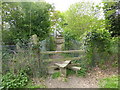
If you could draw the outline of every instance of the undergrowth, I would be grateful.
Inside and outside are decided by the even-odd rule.
[[[3,75],[2,80],[2,88],[21,88],[25,86],[25,84],[26,86],[29,80],[26,74],[27,73],[21,72],[20,73],[16,75],[11,73],[7,73],[6,75]]]

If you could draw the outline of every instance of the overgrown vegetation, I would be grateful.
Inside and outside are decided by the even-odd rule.
[[[120,6],[119,8],[120,4],[120,1],[116,2],[103,2],[104,6],[103,8],[105,16],[106,22],[106,27],[109,31],[113,32],[111,33],[112,37],[116,37],[120,36],[120,29],[119,31],[120,27],[120,23],[119,25],[120,19],[120,14],[119,10]]]
[[[52,5],[49,4],[45,2],[14,2],[3,2],[2,5],[2,21],[4,28],[3,26],[2,33],[2,38],[5,45],[14,45],[18,42],[24,43],[26,44],[28,43],[31,36],[35,34],[39,37],[40,40],[42,40],[46,38],[49,34],[50,30],[50,12],[52,12]]]
[[[34,84],[32,80],[30,80],[27,85],[22,88],[32,88],[30,89],[35,88],[47,88],[45,85],[41,84]]]
[[[110,48],[110,39],[111,41],[110,32],[109,34],[108,30],[102,29],[98,29],[96,30],[92,30],[91,32],[87,32],[89,33],[84,37],[86,37],[85,42],[85,44],[86,48],[85,48],[87,52],[87,55],[88,59],[91,59],[91,62],[92,66],[95,66],[95,62],[99,60],[104,60],[102,59],[106,60],[108,57],[110,50],[109,52]]]
[[[48,72],[47,67],[48,63],[44,62],[44,59],[54,58],[58,58],[60,54],[57,56],[51,55],[41,54],[40,50],[45,49],[42,51],[56,51],[56,47],[55,38],[57,33],[61,34],[65,40],[63,50],[77,50],[81,49],[85,51],[84,57],[80,53],[74,53],[61,54],[65,57],[81,57],[81,60],[75,60],[74,64],[80,64],[81,69],[77,72],[77,76],[85,76],[90,66],[94,67],[97,65],[103,69],[108,68],[104,65],[107,60],[113,62],[112,67],[118,67],[118,59],[120,27],[119,28],[120,14],[119,7],[120,2],[104,2],[103,5],[105,6],[96,5],[92,3],[86,3],[82,2],[76,3],[71,5],[68,10],[64,12],[56,11],[53,5],[42,1],[44,2],[2,2],[2,37],[3,41],[2,42],[3,66],[2,88],[20,88],[24,87],[29,88],[47,88],[43,85],[27,85],[32,77],[33,78],[47,76]],[[118,87],[118,80],[117,76],[113,77],[107,78],[100,81],[100,86],[104,88],[114,88]],[[53,79],[60,77],[60,72],[57,72],[51,75]],[[67,75],[76,74],[76,72],[69,69],[67,69]],[[99,12],[102,8],[104,11],[105,18],[98,16],[101,16]]]
[[[54,79],[60,77],[60,72],[56,72],[52,74],[52,78]]]
[[[28,77],[24,72],[20,72],[20,73],[16,75],[17,74],[8,73],[2,77],[2,88],[21,88],[27,85],[28,81],[29,81]]]
[[[67,69],[67,76],[77,74],[77,76],[81,76],[84,77],[86,75],[87,71],[87,69],[82,67],[81,70],[77,71],[77,73],[74,71],[70,69]]]

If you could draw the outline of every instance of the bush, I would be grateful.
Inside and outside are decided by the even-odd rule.
[[[74,33],[73,33],[69,31],[64,31],[64,38],[65,40],[63,50],[75,50],[80,49],[81,44],[79,40]]]
[[[86,37],[84,40],[85,50],[86,48],[86,54],[87,56],[86,57],[90,60],[91,60],[90,64],[93,66],[95,66],[96,61],[94,60],[104,60],[108,59],[109,53],[110,53],[111,41],[110,43],[111,39],[111,36],[109,31],[103,28],[101,29],[95,29],[87,33],[86,33],[85,37]]]
[[[110,46],[110,42],[111,38],[110,33],[109,31],[103,28],[104,29],[95,29],[90,32],[87,33],[85,41],[85,47],[86,45],[89,49],[92,48],[90,49],[97,48],[96,50],[99,52],[109,51]]]
[[[19,88],[25,86],[28,82],[28,78],[26,74],[22,72],[21,72],[17,75],[15,75],[11,73],[7,73],[7,74],[3,76],[2,81],[2,87],[5,88]]]
[[[117,37],[112,37],[111,42],[111,48],[110,46],[111,53],[118,53],[118,46],[119,38]]]

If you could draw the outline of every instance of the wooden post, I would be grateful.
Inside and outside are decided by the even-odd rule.
[[[67,75],[66,70],[67,72],[66,68],[67,67],[63,68],[60,68],[61,77],[66,77],[67,76],[66,73]]]
[[[38,67],[37,70],[38,74],[37,72],[36,75],[38,78],[42,72],[41,66],[42,68],[42,62],[40,58],[40,52],[39,45],[40,47],[39,42],[39,40],[36,34],[31,36],[33,37],[30,39],[32,39],[33,49],[33,50],[36,55],[35,54],[36,57],[34,58],[37,58],[37,62],[36,63]]]
[[[93,47],[92,52],[92,67],[95,67],[95,47]]]

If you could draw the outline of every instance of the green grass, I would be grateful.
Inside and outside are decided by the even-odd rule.
[[[74,73],[76,72],[70,69],[67,69],[67,76],[70,75],[76,74]]]
[[[41,84],[39,85],[37,85],[33,84],[32,80],[30,80],[26,86],[22,88],[48,88],[46,86]]]
[[[87,69],[85,67],[81,67],[81,69],[77,71],[77,76],[81,76],[84,77],[87,73]],[[76,72],[70,69],[67,69],[67,76],[76,74]]]
[[[34,85],[30,86],[26,86],[26,88],[46,88],[46,86],[44,85]]]
[[[99,81],[99,86],[102,88],[118,88],[118,76],[114,76],[110,77],[104,78],[103,79]]]
[[[82,76],[82,77],[86,76],[87,72],[87,68],[83,66],[81,66],[81,68],[78,72],[77,70],[77,74],[78,76]]]
[[[52,74],[52,78],[54,79],[60,77],[60,72],[56,72]]]

